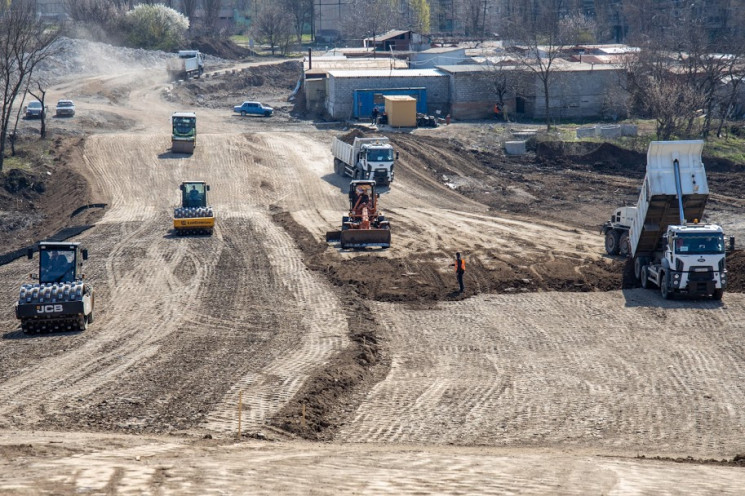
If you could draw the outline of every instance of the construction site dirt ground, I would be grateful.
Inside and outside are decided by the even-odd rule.
[[[69,97],[77,103],[75,118],[49,120],[54,155],[2,193],[0,232],[9,252],[66,227],[96,224],[74,238],[90,250],[84,274],[96,291],[96,321],[84,332],[24,336],[12,312],[19,288],[39,262],[22,258],[0,267],[0,465],[1,494],[281,494],[508,494],[741,494],[745,489],[745,344],[745,303],[742,255],[738,250],[728,256],[730,289],[721,300],[663,300],[657,292],[636,287],[623,260],[605,256],[599,227],[615,206],[635,202],[646,158],[605,144],[541,147],[521,158],[507,158],[492,145],[502,123],[461,123],[408,133],[386,133],[400,154],[394,183],[379,198],[392,226],[393,245],[389,250],[343,251],[324,242],[324,232],[339,228],[349,179],[334,175],[329,142],[349,129],[327,129],[279,107],[275,118],[241,118],[232,114],[233,88],[212,88],[209,100],[188,100],[198,116],[198,144],[192,157],[170,153],[169,113],[181,110],[179,91],[200,91],[167,83],[163,67],[65,78],[48,90],[50,99]],[[740,164],[706,163],[712,197],[706,220],[722,224],[727,233],[745,241]],[[214,236],[174,237],[171,216],[183,180],[207,180],[217,221]],[[467,258],[466,292],[459,295],[451,262],[457,250]],[[268,101],[288,89],[274,86],[247,88],[253,98]],[[28,137],[39,122],[23,121]],[[280,69],[257,68],[257,74],[279,74]],[[243,65],[245,81],[260,81]]]

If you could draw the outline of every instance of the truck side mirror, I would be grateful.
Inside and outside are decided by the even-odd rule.
[[[181,184],[183,185],[180,185],[180,189],[181,191],[185,191],[185,185]]]
[[[88,250],[86,249],[82,249],[81,252],[84,261],[88,259]]]
[[[32,259],[33,257],[33,252],[34,252],[33,248],[28,248],[26,254],[28,259]]]
[[[399,152],[397,151],[395,155],[395,159],[398,160],[399,158]]]
[[[210,186],[208,185],[206,185],[206,191],[209,191],[210,190]]]
[[[734,236],[730,236],[729,239],[729,249],[730,251],[734,251],[735,249],[735,238]]]

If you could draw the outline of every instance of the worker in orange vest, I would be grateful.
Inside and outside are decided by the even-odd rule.
[[[463,293],[464,290],[463,275],[465,271],[465,260],[461,258],[460,252],[456,252],[456,259],[455,263],[450,265],[455,267],[455,271],[457,279],[459,286],[459,293]]]

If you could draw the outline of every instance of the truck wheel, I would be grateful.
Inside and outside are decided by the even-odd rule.
[[[660,289],[660,293],[663,299],[667,300],[671,299],[672,295],[671,291],[669,290],[667,273],[660,273],[660,283],[659,285]]]
[[[271,112],[266,111],[265,113],[264,111],[264,116],[267,117],[271,116]]]
[[[241,113],[240,113],[242,117],[245,117],[247,115],[246,111],[241,111]]]
[[[607,254],[612,256],[618,254],[619,250],[619,235],[618,231],[611,229],[606,232],[605,243],[605,247]]]
[[[648,269],[646,265],[643,265],[640,270],[640,274],[639,278],[641,282],[641,287],[645,289],[649,288],[649,276]]]
[[[628,257],[630,250],[629,233],[627,231],[620,235],[619,240],[618,251],[620,255],[624,257]]]
[[[712,294],[712,299],[718,301],[720,301],[722,298],[724,293],[724,289],[720,289],[722,288],[718,289],[715,289],[713,293]]]

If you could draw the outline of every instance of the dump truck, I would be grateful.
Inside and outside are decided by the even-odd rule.
[[[334,172],[339,175],[351,177],[355,180],[360,179],[376,181],[378,185],[389,185],[394,179],[394,151],[387,137],[362,138],[356,137],[351,145],[338,138],[333,137],[331,148],[334,159]],[[395,159],[398,159],[398,153],[395,153]]]
[[[204,64],[203,55],[197,50],[179,50],[177,58],[168,60],[167,71],[171,80],[187,79],[195,77],[199,78],[204,71]]]
[[[627,253],[633,260],[635,276],[645,289],[651,284],[658,287],[663,298],[668,299],[677,294],[696,296],[710,296],[717,301],[721,299],[726,287],[725,236],[720,225],[701,223],[709,193],[705,169],[701,158],[704,142],[700,140],[681,141],[654,141],[650,143],[647,155],[646,173],[636,206],[617,209],[602,228],[606,238],[605,248],[609,255]]]
[[[386,248],[390,247],[391,239],[390,224],[378,207],[379,195],[375,191],[376,182],[372,180],[352,180],[349,186],[349,203],[350,207],[348,215],[342,217],[341,231],[330,231],[326,233],[326,242],[333,242],[339,241],[341,249],[375,247]]]
[[[78,243],[43,241],[38,243],[39,259],[39,273],[31,276],[39,282],[23,284],[20,289],[19,298],[15,305],[15,313],[21,324],[22,332],[27,333],[62,331],[81,331],[87,329],[88,325],[93,322],[94,295],[92,286],[85,281],[82,271],[83,260],[87,260],[89,252]],[[33,259],[34,249],[30,247],[27,252],[28,259]]]
[[[196,143],[197,132],[196,127],[196,114],[193,112],[177,112],[172,114],[171,120],[172,126],[172,153],[184,153],[189,154],[193,153]]]
[[[212,235],[215,222],[215,218],[213,208],[207,204],[207,192],[211,188],[203,181],[185,181],[180,185],[181,197],[181,206],[174,209],[173,220],[173,224],[176,234],[180,235],[195,234],[203,234]]]

